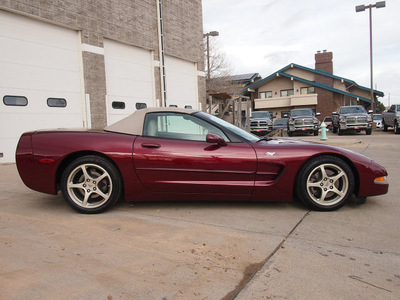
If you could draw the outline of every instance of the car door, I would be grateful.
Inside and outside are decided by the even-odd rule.
[[[145,119],[143,136],[139,137],[135,140],[133,153],[135,169],[140,180],[145,187],[154,192],[207,194],[236,194],[249,195],[253,192],[257,164],[255,151],[248,143],[231,143],[222,131],[213,125],[193,115],[176,113],[157,112],[148,114]],[[207,133],[214,133],[223,137],[227,142],[226,146],[207,143],[206,138]]]

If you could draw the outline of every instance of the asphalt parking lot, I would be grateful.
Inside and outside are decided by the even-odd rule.
[[[362,133],[340,136],[328,133],[328,141],[321,142],[319,137],[301,136],[297,138],[345,147],[369,156],[387,168],[390,186],[388,195],[368,198],[366,204],[358,205],[353,200],[337,212],[312,212],[296,202],[284,203],[238,203],[182,202],[120,203],[110,211],[99,215],[86,215],[75,213],[60,196],[47,195],[32,191],[22,184],[14,164],[0,165],[0,299],[245,299],[400,299],[400,206],[399,193],[400,162],[398,155],[400,136],[393,133],[376,131],[370,137]]]

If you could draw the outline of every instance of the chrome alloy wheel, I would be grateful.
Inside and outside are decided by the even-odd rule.
[[[327,163],[320,165],[316,167],[310,172],[306,182],[307,192],[309,196],[312,200],[320,205],[325,206],[330,206],[335,204],[343,200],[347,193],[349,189],[349,179],[345,171],[340,167],[335,164]]]
[[[96,208],[102,205],[108,201],[112,193],[113,186],[110,174],[102,167],[96,164],[89,163],[80,165],[73,169],[70,173],[67,180],[67,192],[71,199],[79,206],[85,208]]]

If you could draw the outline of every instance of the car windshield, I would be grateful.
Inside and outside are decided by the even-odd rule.
[[[204,119],[209,120],[219,125],[224,128],[226,128],[235,134],[239,136],[248,142],[256,142],[260,140],[258,137],[245,131],[244,130],[221,119],[203,112],[199,112],[195,114],[200,116]]]
[[[366,110],[361,106],[350,106],[348,107],[343,107],[340,109],[340,113],[342,114],[361,113],[366,113]]]
[[[326,117],[324,120],[324,122],[332,122],[332,118],[330,117]]]
[[[251,118],[270,118],[270,113],[267,111],[254,111],[253,113],[252,111]]]
[[[373,117],[374,120],[381,120],[382,118],[383,117],[379,114],[375,114]]]
[[[308,109],[301,109],[299,110],[292,110],[290,114],[292,117],[303,116],[311,116],[313,115],[313,111]]]
[[[288,123],[288,119],[278,119],[272,124],[275,125],[286,125]]]

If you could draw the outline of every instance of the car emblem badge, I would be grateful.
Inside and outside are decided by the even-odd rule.
[[[275,154],[275,152],[267,152],[266,154],[270,156],[276,155]]]

